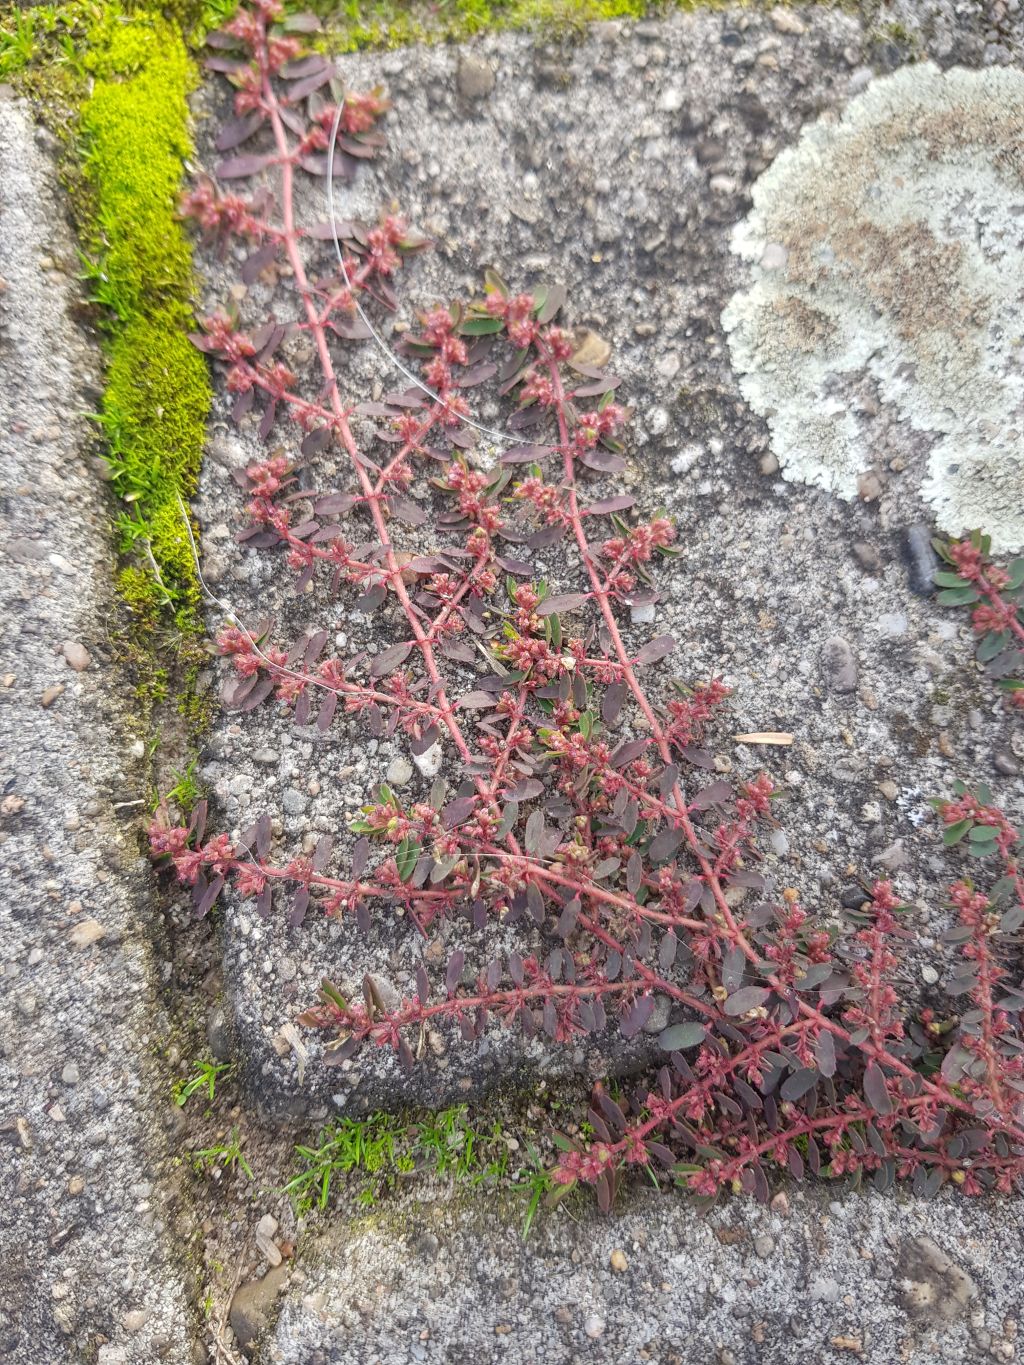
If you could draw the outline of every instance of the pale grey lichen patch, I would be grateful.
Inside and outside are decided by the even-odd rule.
[[[783,475],[853,498],[862,475],[879,463],[879,406],[900,419],[899,463],[915,475],[940,527],[953,534],[981,525],[1000,551],[1024,546],[1024,75],[1011,69],[942,72],[929,62],[873,82],[838,119],[825,117],[804,130],[797,144],[780,155],[754,186],[752,213],[734,229],[733,249],[755,265],[752,287],[734,296],[722,315],[742,390],[751,407],[768,418]]]

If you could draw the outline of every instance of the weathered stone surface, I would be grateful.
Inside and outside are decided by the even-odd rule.
[[[306,1267],[294,1273],[277,1324],[259,1358],[269,1365],[360,1365],[369,1358],[388,1365],[410,1362],[541,1361],[564,1365],[583,1360],[733,1362],[737,1365],[841,1365],[852,1358],[870,1365],[961,1365],[966,1361],[1012,1359],[1022,1301],[1014,1254],[1022,1229],[1019,1206],[949,1198],[908,1203],[872,1194],[830,1202],[822,1192],[792,1196],[784,1213],[733,1200],[698,1219],[672,1198],[635,1197],[628,1212],[604,1219],[586,1214],[580,1222],[559,1211],[538,1223],[527,1240],[482,1201],[405,1206],[328,1235]],[[935,1290],[930,1311],[921,1312],[906,1276]]]
[[[4,491],[0,542],[13,551],[0,574],[0,727],[3,753],[0,785],[13,789],[0,811],[0,1038],[0,1358],[12,1365],[88,1360],[120,1365],[192,1365],[190,1312],[180,1271],[167,1246],[165,1190],[153,1181],[163,1145],[150,1076],[163,1018],[151,988],[145,924],[151,911],[152,880],[112,802],[147,798],[143,774],[126,767],[119,718],[123,679],[90,661],[79,641],[105,638],[112,610],[110,516],[103,487],[86,463],[87,411],[94,409],[101,352],[71,322],[76,254],[65,225],[54,168],[37,144],[28,107],[0,97],[0,475]],[[68,275],[43,272],[43,254],[68,262]],[[61,547],[75,558],[70,579],[49,547]],[[54,438],[33,442],[30,432],[53,428]],[[58,668],[68,681],[51,687]]]
[[[827,917],[838,913],[838,890],[848,863],[863,869],[901,838],[905,854],[896,883],[932,930],[942,921],[944,873],[925,801],[1004,745],[1008,722],[985,707],[975,728],[954,712],[940,726],[933,716],[933,697],[962,673],[964,652],[947,612],[914,593],[902,551],[904,530],[927,517],[917,482],[896,456],[921,436],[900,426],[870,503],[851,503],[758,471],[769,444],[768,426],[746,403],[731,368],[721,312],[750,282],[750,268],[731,251],[732,229],[747,213],[757,177],[823,113],[837,117],[870,80],[878,56],[872,29],[845,11],[807,8],[798,34],[755,12],[678,14],[668,22],[597,29],[555,59],[526,35],[485,37],[471,51],[495,71],[495,88],[469,120],[453,79],[459,58],[439,47],[344,58],[345,79],[355,87],[386,83],[394,106],[386,124],[391,150],[339,193],[342,212],[372,220],[392,201],[440,244],[401,273],[399,321],[475,286],[489,264],[520,288],[548,281],[570,285],[569,320],[608,342],[622,398],[636,406],[626,487],[645,510],[663,507],[677,520],[686,556],[664,571],[662,600],[625,627],[637,649],[653,634],[672,633],[681,643],[676,671],[690,682],[723,673],[734,688],[729,732],[790,730],[796,739],[789,749],[734,748],[723,735],[720,762],[740,776],[766,767],[794,796],[780,810],[788,842],[770,848],[763,870]],[[635,1060],[611,1037],[599,1051],[555,1050],[497,1031],[470,1048],[439,1028],[410,1077],[383,1048],[325,1070],[320,1036],[303,1035],[304,1057],[280,1029],[316,996],[322,976],[355,993],[368,969],[410,995],[424,946],[405,923],[379,919],[365,939],[351,923],[260,921],[251,907],[228,902],[224,911],[226,972],[251,1096],[266,1113],[285,1115],[457,1099],[544,1069],[588,1079]],[[267,709],[219,724],[204,768],[226,829],[242,829],[266,809],[281,817],[278,847],[285,858],[327,833],[336,836],[339,866],[346,856],[346,823],[396,760],[403,777],[413,758],[401,738],[368,738],[363,724],[338,717],[325,741],[288,729]],[[262,448],[249,422],[230,433],[223,394],[215,412],[216,459],[208,462],[199,504],[210,576],[252,624],[273,612],[285,643],[313,626],[327,625],[342,654],[385,648],[402,626],[387,609],[367,626],[319,589],[295,599],[279,560],[224,547],[242,524],[242,504],[229,469],[258,458]],[[426,961],[433,970],[460,946],[470,962],[539,946],[520,927],[480,936],[458,920]],[[923,37],[939,60],[979,65],[989,60],[975,26],[938,5]],[[343,351],[342,383],[353,401],[386,391],[398,376],[372,347]],[[836,635],[856,644],[861,676],[836,695],[821,674],[822,651]],[[221,306],[237,279],[212,253],[203,258],[205,307]],[[300,216],[308,223],[324,219],[323,187],[311,181],[301,188]],[[286,314],[290,301],[263,278],[249,288],[252,303]],[[333,487],[346,477],[342,463],[325,453],[304,476]],[[423,799],[430,781],[413,768],[401,799]],[[429,526],[418,536],[401,529],[403,548],[425,549],[437,543]],[[557,550],[536,554],[538,576],[560,573]],[[877,548],[869,578],[852,555],[855,543]],[[877,781],[891,772],[899,798],[879,804]],[[459,780],[453,754],[444,750],[439,771],[451,785]],[[1007,784],[998,794],[1013,809],[1020,787]],[[772,274],[784,276],[791,263],[775,253]],[[913,56],[908,48],[884,59],[893,66]],[[917,33],[921,12],[898,17]]]
[[[665,630],[679,636],[689,680],[724,672],[734,687],[735,731],[791,729],[797,740],[783,753],[734,748],[723,730],[715,763],[744,775],[766,765],[790,794],[763,868],[829,918],[855,865],[888,867],[929,935],[943,928],[943,879],[923,799],[959,776],[996,769],[998,799],[1019,819],[1024,739],[964,675],[957,626],[914,586],[900,553],[905,529],[926,514],[905,456],[896,427],[868,507],[781,482],[765,423],[747,409],[729,364],[720,312],[752,279],[729,245],[759,176],[823,112],[838,113],[874,76],[923,53],[975,67],[1021,58],[1019,5],[892,0],[888,36],[870,19],[815,9],[678,16],[669,23],[606,24],[561,53],[520,35],[485,38],[461,55],[444,48],[347,58],[350,83],[392,87],[391,154],[344,192],[349,208],[370,218],[393,197],[439,244],[407,273],[404,312],[467,289],[493,263],[518,286],[559,278],[573,286],[572,321],[608,346],[638,418],[630,486],[644,508],[669,507],[687,551],[659,601],[629,623],[631,644]],[[148,961],[149,873],[112,804],[147,800],[136,749],[117,735],[120,684],[104,656],[110,610],[108,508],[82,454],[83,412],[94,409],[100,357],[67,320],[76,259],[44,152],[52,143],[0,86],[0,411],[3,796],[0,800],[0,1185],[0,1356],[16,1365],[89,1359],[100,1365],[200,1365],[206,1358],[171,1237],[189,1225],[160,1176],[160,1115],[185,1123],[150,1080],[151,1057],[168,1032]],[[522,1244],[517,1214],[458,1207],[446,1187],[342,1227],[323,1245],[299,1239],[286,1199],[248,1218],[241,1178],[230,1202],[210,1208],[209,1233],[248,1258],[246,1276],[281,1256],[281,1268],[237,1293],[230,1321],[252,1351],[255,1332],[270,1334],[259,1359],[272,1362],[682,1360],[764,1365],[1013,1360],[1019,1312],[1020,1203],[775,1196],[769,1212],[737,1201],[697,1220],[678,1199],[638,1199],[615,1220],[553,1218]],[[358,1067],[325,1071],[319,1039],[301,1036],[291,1022],[325,973],[355,987],[368,967],[382,992],[409,991],[422,945],[404,926],[385,923],[366,941],[339,926],[264,924],[242,906],[225,911],[225,965],[251,1099],[272,1115],[454,1099],[543,1071],[553,1055],[504,1034],[467,1053],[450,1036],[430,1035],[424,1064],[409,1082],[382,1052]],[[370,787],[395,764],[415,799],[428,783],[400,741],[369,741],[357,721],[315,744],[266,714],[218,726],[205,762],[221,820],[237,828],[283,795],[279,846],[293,852],[324,832],[339,833]],[[230,546],[241,506],[228,472],[260,450],[250,431],[228,435],[219,405],[201,502],[208,571],[254,620],[273,610],[295,635],[311,620],[380,648],[395,621],[361,638],[345,603],[294,597],[275,567]],[[820,679],[821,648],[836,631],[856,644],[863,674],[856,696],[832,697]],[[368,349],[344,351],[343,382],[355,400],[395,381]],[[612,1041],[604,1052],[556,1054],[553,1064],[584,1081],[634,1059]],[[940,948],[933,939],[900,962],[908,980],[937,986]],[[206,1035],[215,1058],[230,1059],[234,1030],[215,1008]],[[237,277],[207,258],[207,303],[221,305]],[[784,277],[790,248],[769,241],[757,268]],[[479,94],[460,88],[460,58],[477,65]],[[306,187],[306,221],[323,219],[319,187]],[[279,1326],[272,1327],[278,1287],[290,1285]],[[455,924],[444,951],[473,937]],[[511,929],[493,948],[523,948]],[[268,279],[252,288],[269,305]],[[325,459],[311,474],[337,476]]]

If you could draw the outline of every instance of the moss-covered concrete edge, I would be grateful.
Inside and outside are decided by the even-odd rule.
[[[58,136],[62,150],[60,169],[79,243],[81,270],[105,351],[105,382],[95,419],[103,453],[110,467],[118,547],[117,586],[126,611],[114,632],[138,689],[137,728],[144,735],[154,724],[154,706],[174,700],[194,738],[206,717],[194,685],[203,659],[200,587],[182,508],[197,486],[212,395],[206,361],[188,340],[196,290],[189,237],[176,215],[186,159],[192,151],[188,97],[200,77],[188,45],[189,17],[130,0],[75,0],[21,11],[0,3],[0,80],[10,81]]]
[[[100,41],[85,54],[85,65],[95,78],[80,110],[79,133],[83,169],[94,209],[87,231],[88,276],[110,319],[107,379],[100,415],[116,492],[121,500],[122,548],[133,553],[119,574],[122,593],[133,610],[146,617],[160,604],[172,607],[179,630],[198,630],[199,588],[180,503],[194,492],[200,468],[211,396],[206,362],[188,340],[194,290],[191,247],[176,213],[184,162],[191,151],[187,97],[197,77],[179,27],[156,14],[140,11],[107,25]]]
[[[191,150],[187,96],[199,77],[179,26],[154,8],[75,0],[23,11],[0,5],[0,80],[12,82],[59,137],[62,147],[61,169],[79,242],[82,273],[105,342],[105,386],[96,419],[112,478],[121,561],[116,576],[131,622],[124,636],[147,698],[161,701],[167,672],[152,645],[155,628],[173,622],[176,636],[196,640],[201,630],[198,583],[179,500],[194,491],[200,466],[211,394],[205,361],[187,341],[194,289],[190,243],[176,214],[184,160]]]

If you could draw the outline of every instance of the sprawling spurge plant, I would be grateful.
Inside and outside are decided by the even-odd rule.
[[[903,1007],[892,984],[906,931],[891,885],[874,884],[842,938],[784,892],[778,904],[764,898],[755,835],[772,817],[772,780],[710,781],[700,734],[728,692],[718,680],[672,692],[656,667],[675,647],[664,635],[633,648],[621,624],[630,607],[656,598],[655,564],[675,549],[672,522],[634,516],[634,498],[607,489],[625,464],[620,441],[628,414],[612,397],[618,381],[575,360],[573,339],[556,321],[566,298],[560,288],[515,294],[493,273],[480,300],[429,310],[403,344],[426,383],[355,406],[340,387],[337,343],[365,334],[353,302],[393,307],[392,282],[407,252],[422,245],[397,218],[344,226],[346,272],[324,261],[323,231],[296,223],[295,176],[323,172],[327,130],[342,99],[342,170],[377,150],[382,97],[345,94],[326,58],[303,53],[274,0],[258,0],[211,40],[236,91],[236,118],[217,139],[230,157],[186,199],[186,210],[213,236],[252,243],[244,279],[283,263],[300,306],[297,321],[263,320],[251,331],[230,311],[208,319],[196,343],[224,369],[237,420],[257,409],[265,438],[288,416],[295,432],[290,454],[275,454],[245,470],[249,546],[281,556],[301,590],[320,574],[360,612],[385,611],[401,623],[394,641],[373,655],[325,658],[325,629],[285,645],[233,623],[219,638],[234,671],[227,702],[244,712],[273,696],[299,723],[327,730],[337,709],[362,718],[373,733],[404,734],[425,768],[446,757],[454,788],[438,777],[426,798],[407,805],[383,786],[364,805],[346,867],[332,871],[329,839],[309,857],[273,858],[269,814],[238,840],[206,835],[202,805],[186,828],[154,823],[152,849],[170,860],[205,915],[227,881],[269,916],[276,890],[293,925],[312,909],[363,928],[389,911],[409,917],[426,941],[454,917],[467,917],[485,942],[493,928],[518,925],[524,949],[470,963],[458,949],[435,980],[423,959],[412,996],[386,1004],[370,973],[357,1000],[328,983],[304,1022],[334,1032],[327,1059],[339,1063],[370,1043],[415,1066],[428,1026],[447,1020],[470,1043],[494,1022],[561,1044],[613,1029],[638,1038],[663,998],[672,1010],[657,1042],[667,1059],[652,1090],[620,1103],[597,1091],[588,1146],[565,1143],[557,1178],[593,1182],[607,1207],[618,1172],[630,1163],[662,1169],[703,1196],[736,1186],[766,1196],[769,1167],[872,1175],[879,1188],[904,1175],[931,1192],[949,1177],[970,1192],[1012,1186],[1024,1164],[1020,1015],[1024,994],[1008,963],[1024,906],[1014,831],[989,803],[962,792],[941,807],[942,820],[1003,869],[989,895],[963,880],[954,886],[957,1013]],[[514,400],[515,443],[488,470],[467,414],[466,392],[489,379]],[[573,591],[534,580],[528,554],[562,543],[581,568]],[[320,372],[308,393],[274,353],[297,330],[312,341]],[[316,487],[318,455],[330,447],[347,455],[350,481],[342,490]],[[437,542],[423,552],[427,514],[408,489],[425,476],[433,488]],[[261,186],[248,198],[223,192],[218,182],[258,175]],[[370,446],[357,444],[353,427],[368,416],[377,423]]]
[[[940,589],[938,600],[942,605],[971,607],[972,626],[978,637],[976,654],[986,673],[1005,695],[1005,704],[1011,708],[1024,709],[1024,557],[1018,557],[1004,567],[993,563],[990,556],[991,538],[975,530],[962,541],[934,540],[933,545],[951,569],[937,574],[934,581]]]

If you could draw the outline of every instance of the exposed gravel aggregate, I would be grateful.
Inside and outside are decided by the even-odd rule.
[[[628,1211],[605,1219],[559,1213],[540,1223],[524,1245],[517,1229],[481,1201],[411,1205],[329,1236],[293,1279],[274,1333],[260,1356],[261,1365],[404,1365],[409,1362],[467,1365],[480,1360],[550,1365],[590,1362],[630,1365],[838,1365],[857,1360],[874,1365],[981,1362],[1017,1359],[1022,1297],[1014,1262],[1022,1224],[1005,1206],[947,1198],[928,1204],[869,1195],[830,1201],[822,1194],[793,1192],[776,1198],[770,1210],[735,1201],[703,1218],[691,1216],[675,1199],[633,1194]]]
[[[767,1210],[737,1199],[698,1219],[684,1199],[627,1188],[612,1219],[571,1201],[520,1238],[520,1202],[423,1179],[363,1217],[348,1192],[334,1220],[297,1219],[280,1188],[295,1169],[290,1118],[467,1099],[521,1080],[561,1098],[594,1076],[637,1060],[615,1041],[602,1053],[554,1054],[504,1033],[470,1053],[439,1030],[411,1082],[383,1052],[327,1072],[316,1039],[287,1027],[326,974],[352,990],[369,967],[385,992],[409,987],[421,945],[407,926],[381,923],[367,939],[313,918],[294,928],[229,900],[221,910],[226,995],[202,948],[169,961],[155,952],[155,889],[130,822],[148,796],[108,633],[113,606],[108,501],[87,456],[85,420],[101,385],[99,349],[72,321],[77,265],[47,149],[26,108],[0,92],[0,712],[3,734],[0,768],[0,1357],[18,1365],[85,1360],[99,1365],[202,1364],[197,1301],[214,1284],[215,1329],[237,1276],[222,1360],[241,1343],[261,1365],[507,1361],[749,1365],[1014,1361],[1019,1354],[1021,1209],[1019,1200],[916,1200],[785,1187]],[[961,865],[941,848],[925,802],[958,778],[987,780],[1012,818],[1024,819],[1024,737],[973,665],[965,617],[939,609],[922,589],[919,547],[929,514],[918,493],[926,446],[885,403],[869,414],[880,459],[864,501],[846,502],[783,480],[767,422],[743,402],[720,315],[753,275],[729,247],[734,226],[750,213],[752,185],[811,122],[836,116],[876,76],[926,56],[942,67],[1022,66],[1024,18],[1019,0],[897,0],[853,13],[813,6],[598,25],[572,44],[504,33],[464,46],[348,56],[342,68],[355,88],[385,83],[394,102],[387,154],[343,193],[344,211],[371,217],[392,200],[437,243],[401,280],[401,324],[420,306],[476,289],[487,264],[524,287],[545,279],[570,285],[570,320],[593,332],[635,409],[628,488],[647,511],[664,506],[678,521],[685,556],[664,572],[662,599],[627,622],[630,643],[671,632],[681,642],[672,669],[692,681],[723,673],[736,692],[713,747],[720,773],[770,770],[788,791],[763,848],[772,889],[792,886],[831,919],[861,896],[858,880],[884,870],[912,906],[916,939],[898,969],[904,995],[946,1003],[943,888]],[[235,831],[272,808],[276,846],[286,857],[343,828],[374,783],[386,778],[409,799],[430,786],[405,746],[341,718],[316,742],[266,709],[216,721],[202,764],[218,827]],[[272,614],[285,637],[326,624],[341,654],[384,647],[402,626],[392,611],[367,626],[318,590],[296,601],[282,566],[234,545],[243,505],[231,471],[261,452],[253,431],[230,429],[223,393],[213,417],[198,509],[206,575],[252,624]],[[173,1033],[160,982],[202,1014],[212,1056],[240,1063],[208,1115],[174,1109],[153,1060]],[[207,1173],[189,1184],[205,1217],[206,1286],[192,1293],[193,1221],[163,1163],[185,1130],[212,1142],[239,1131],[256,1178]],[[345,350],[341,382],[354,399],[378,397],[397,381],[365,345]],[[201,161],[213,165],[212,135],[228,101],[218,77],[196,94]],[[200,254],[205,306],[226,301],[241,263]],[[538,554],[536,568],[571,589],[578,565],[559,551]],[[287,277],[253,283],[250,299],[264,308],[289,306]],[[768,750],[731,737],[764,729],[794,732],[792,747]],[[325,217],[320,185],[306,184],[299,210],[308,223]],[[329,487],[345,476],[327,457],[313,473]],[[308,347],[291,340],[285,358],[308,368]],[[521,931],[509,929],[493,948],[522,947]],[[468,931],[454,925],[434,968]],[[405,544],[431,546],[430,524]]]
[[[177,1211],[158,1166],[164,1144],[152,1087],[152,1058],[169,1025],[155,997],[148,937],[154,912],[151,877],[130,825],[146,796],[123,730],[124,704],[109,648],[112,553],[104,488],[87,460],[88,438],[83,413],[95,407],[100,355],[73,323],[77,258],[63,216],[45,134],[35,132],[27,106],[0,98],[0,476],[4,487],[0,533],[0,728],[3,732],[0,815],[0,1167],[0,1358],[15,1365],[87,1360],[103,1365],[192,1362],[192,1326],[184,1279],[171,1246]]]

